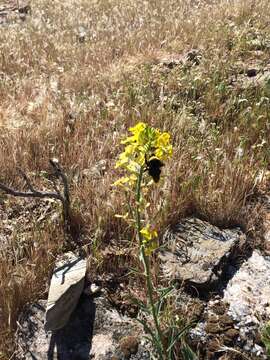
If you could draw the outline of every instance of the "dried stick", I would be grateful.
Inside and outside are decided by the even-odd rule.
[[[64,190],[62,194],[54,182],[54,188],[55,192],[42,191],[35,189],[27,175],[20,169],[17,170],[21,176],[24,180],[28,191],[22,191],[14,189],[0,182],[0,189],[7,194],[17,197],[34,198],[49,198],[61,201],[63,209],[63,214],[65,230],[68,231],[69,227],[70,216],[70,201],[68,181],[67,178],[59,164],[57,160],[51,158],[49,161],[54,171],[54,175],[62,181]]]

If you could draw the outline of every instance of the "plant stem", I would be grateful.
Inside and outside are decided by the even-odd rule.
[[[158,350],[157,348],[161,360],[163,360],[165,353],[162,339],[162,335],[156,310],[154,303],[153,294],[153,288],[150,269],[149,262],[149,257],[145,254],[145,250],[142,241],[142,236],[140,232],[141,230],[141,213],[140,209],[141,193],[141,186],[144,169],[145,168],[141,167],[137,180],[136,191],[136,220],[137,230],[140,247],[140,253],[144,268],[146,278],[147,290],[147,295],[149,302],[157,334]]]
[[[140,210],[141,192],[141,186],[143,174],[143,172],[144,170],[142,166],[138,175],[136,187],[136,221],[137,231],[139,242],[140,248],[142,244],[141,228],[141,217]]]

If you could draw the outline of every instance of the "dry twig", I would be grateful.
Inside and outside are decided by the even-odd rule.
[[[63,209],[63,217],[65,229],[67,232],[69,228],[70,212],[70,201],[68,181],[66,176],[63,171],[56,159],[50,159],[49,161],[54,171],[53,175],[59,179],[60,179],[63,185],[63,194],[59,189],[54,180],[53,182],[54,192],[42,191],[35,189],[30,180],[28,176],[20,169],[18,170],[20,175],[24,180],[28,191],[22,191],[14,189],[0,182],[0,189],[7,194],[17,197],[34,198],[42,198],[40,199],[48,198],[57,200],[61,201]]]

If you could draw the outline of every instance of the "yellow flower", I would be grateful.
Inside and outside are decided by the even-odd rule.
[[[150,225],[148,224],[147,226],[141,229],[140,233],[142,236],[142,245],[144,246],[146,255],[149,255],[158,247],[157,238],[158,235],[156,230],[152,230],[150,229]]]
[[[119,179],[113,183],[113,186],[124,186],[128,183],[129,179],[129,177],[123,177]]]
[[[155,151],[155,155],[159,160],[164,161],[168,159],[168,158],[172,156],[172,145],[168,145],[168,146],[161,148],[163,147],[158,147]]]
[[[150,241],[145,247],[145,254],[148,256],[150,256],[154,250],[155,251],[158,247],[158,243],[156,239],[154,239]]]
[[[143,145],[143,134],[147,126],[145,123],[141,122],[132,127],[130,127],[129,130],[133,135],[122,141],[123,144],[130,144],[135,143]]]
[[[167,160],[172,154],[172,147],[170,134],[150,126],[144,122],[140,122],[128,130],[133,134],[120,143],[125,144],[125,149],[119,156],[116,166],[126,170],[127,176],[121,178],[114,183],[115,186],[120,186],[129,192],[138,194],[137,186],[140,185],[140,194],[145,195],[147,190],[153,182],[158,182],[162,169],[164,165],[163,161]],[[156,230],[150,228],[149,224],[140,230],[140,246],[148,257],[158,246],[158,235]],[[147,209],[150,204],[145,201],[143,196],[135,197],[135,205],[137,209],[141,213]],[[130,223],[132,221],[136,223],[136,219],[129,219],[127,214],[116,216],[124,218]],[[143,178],[147,172],[153,180],[145,182]]]
[[[126,156],[130,156],[137,150],[137,146],[134,144],[129,144],[131,145],[127,145],[124,152],[126,155]]]
[[[130,160],[129,161],[129,162],[126,167],[126,169],[130,172],[134,174],[138,174],[140,171],[141,166],[136,161]]]
[[[157,138],[156,142],[155,146],[156,144],[155,156],[161,160],[166,160],[167,158],[172,156],[172,146],[170,143],[170,134],[166,132],[163,133],[162,132],[158,138]]]
[[[135,174],[132,174],[128,177],[122,177],[116,181],[111,185],[116,186],[121,186],[125,188],[128,188],[128,185],[132,185],[136,183],[137,177]]]
[[[135,135],[139,134],[140,133],[146,129],[147,125],[145,123],[141,122],[137,123],[134,127],[130,127],[129,130],[131,132]]]
[[[136,158],[136,162],[141,166],[143,166],[145,162],[145,154],[142,150],[137,156]]]
[[[170,143],[170,134],[166,132],[162,133],[161,134],[157,139],[156,144],[157,147],[165,147],[169,145]]]
[[[143,241],[146,241],[144,242],[150,241],[153,237],[157,237],[157,233],[156,230],[150,230],[150,226],[148,224],[147,226],[141,229],[140,232],[141,233],[143,237]]]
[[[116,163],[116,168],[120,167],[125,169],[132,174],[138,175],[141,169],[148,170],[150,160],[155,158],[163,162],[169,158],[172,154],[172,146],[170,142],[170,134],[166,132],[162,132],[158,129],[152,127],[142,122],[140,122],[128,130],[133,134],[122,142],[125,146],[124,152],[119,155],[119,159]],[[130,185],[134,185],[134,182],[131,182]],[[152,176],[149,171],[147,172]]]

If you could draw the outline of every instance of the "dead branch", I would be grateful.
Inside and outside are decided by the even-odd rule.
[[[63,194],[59,189],[53,180],[53,185],[55,192],[42,191],[35,189],[30,180],[28,176],[20,169],[18,169],[19,174],[23,179],[28,190],[29,191],[22,191],[14,189],[0,182],[0,189],[7,194],[17,197],[34,198],[42,198],[40,199],[48,198],[57,200],[61,201],[63,209],[63,218],[64,222],[65,230],[68,230],[69,226],[70,214],[70,200],[69,191],[68,180],[57,160],[53,159],[48,160],[54,171],[53,175],[61,181],[63,185]]]

